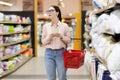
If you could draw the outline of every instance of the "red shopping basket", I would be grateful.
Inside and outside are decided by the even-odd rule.
[[[63,52],[64,63],[64,67],[67,68],[76,68],[76,69],[83,65],[84,61],[84,57],[85,51],[83,50],[70,50]]]

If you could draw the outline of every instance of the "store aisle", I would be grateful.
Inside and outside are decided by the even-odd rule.
[[[45,70],[44,63],[43,52],[44,48],[41,47],[40,49],[41,49],[39,56],[39,57],[32,58],[32,59],[16,71],[10,75],[9,75],[2,79],[3,80],[47,80],[47,78]],[[68,69],[67,73],[68,77],[68,80],[90,80],[88,74],[88,72],[87,72],[85,67],[83,65],[81,68],[77,69]],[[42,54],[41,52],[42,50]]]

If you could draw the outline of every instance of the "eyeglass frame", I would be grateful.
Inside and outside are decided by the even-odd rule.
[[[56,11],[53,9],[48,10],[46,12],[48,13]]]

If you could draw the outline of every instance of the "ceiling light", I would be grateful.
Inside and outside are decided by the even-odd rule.
[[[60,0],[58,1],[62,1],[64,0]]]
[[[69,12],[69,16],[72,16],[74,14],[70,13]]]
[[[64,3],[62,2],[61,1],[61,6],[64,7],[65,7]]]
[[[0,0],[0,4],[8,6],[12,6],[13,4],[1,1]]]
[[[46,12],[45,14],[44,12],[44,16],[47,16]]]

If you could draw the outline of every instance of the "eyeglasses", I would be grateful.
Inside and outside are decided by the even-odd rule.
[[[48,13],[56,11],[53,9],[45,11]]]

